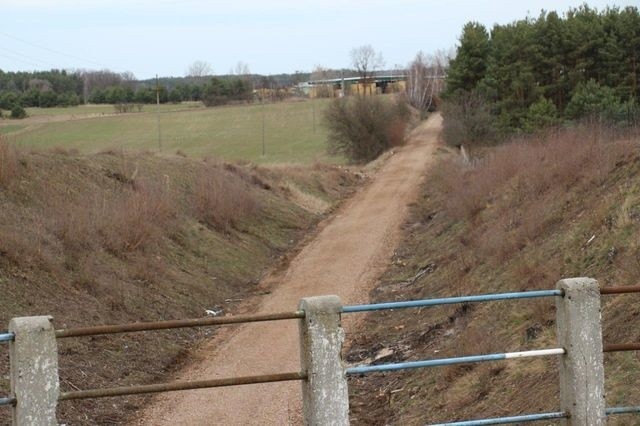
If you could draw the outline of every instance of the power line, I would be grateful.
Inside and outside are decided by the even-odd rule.
[[[85,62],[94,64],[95,65],[106,68],[106,65],[100,63],[89,59],[74,55],[63,52],[44,46],[39,45],[12,35],[0,31],[0,35],[10,38],[28,45],[60,55],[64,56]]]
[[[48,67],[51,66],[56,67],[50,63],[31,56],[22,54],[22,53],[11,50],[4,47],[0,47],[0,50],[2,50],[6,52],[10,55],[17,56],[21,57],[27,60],[27,61],[38,62]]]
[[[2,57],[15,61],[21,62],[28,65],[36,67],[41,67],[41,65],[37,64],[37,63],[18,58],[18,57],[13,56],[13,57],[6,54],[4,54],[0,53],[0,57]]]

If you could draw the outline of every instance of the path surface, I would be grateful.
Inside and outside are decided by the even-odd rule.
[[[386,266],[400,238],[400,227],[406,217],[407,205],[415,199],[425,173],[432,160],[441,123],[440,115],[435,115],[413,131],[408,144],[391,156],[375,175],[371,184],[347,202],[310,243],[306,245],[292,261],[288,269],[278,277],[271,293],[254,310],[263,313],[295,310],[301,297],[331,294],[338,294],[344,303],[365,302],[369,291]],[[281,383],[243,386],[169,393],[158,396],[139,418],[135,424],[156,425],[284,425],[301,423],[300,382]],[[195,358],[199,360],[180,374],[179,380],[189,380],[299,371],[298,329],[295,320],[243,325],[222,333],[207,344]]]

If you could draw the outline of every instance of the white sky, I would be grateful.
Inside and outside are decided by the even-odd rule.
[[[157,73],[162,76],[182,76],[194,60],[208,61],[216,73],[226,74],[239,60],[247,63],[253,73],[268,74],[300,70],[309,71],[317,64],[334,68],[349,67],[349,51],[354,47],[369,43],[382,53],[388,68],[406,64],[419,49],[427,53],[454,47],[463,25],[470,20],[478,21],[490,27],[495,23],[507,23],[528,15],[537,16],[541,9],[563,12],[586,2],[581,1],[453,0],[334,0],[316,1],[294,0],[235,0],[213,1],[185,0],[0,0],[0,69],[7,71],[60,68],[108,68],[118,72],[131,71],[139,78],[149,78]],[[640,6],[640,0],[630,1],[586,1],[588,5],[601,9],[607,6]]]

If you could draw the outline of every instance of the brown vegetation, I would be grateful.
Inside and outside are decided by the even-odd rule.
[[[422,200],[413,207],[405,241],[372,298],[377,301],[398,300],[553,288],[558,278],[582,276],[596,277],[602,286],[636,284],[640,279],[638,240],[640,233],[640,159],[637,136],[620,138],[602,129],[584,128],[547,134],[541,139],[520,140],[479,153],[481,158],[466,164],[446,154],[427,181]],[[351,379],[350,384],[353,424],[419,424],[557,410],[558,385],[556,359],[540,359],[428,369]],[[367,316],[364,332],[353,337],[346,359],[356,364],[363,359],[373,359],[382,348],[390,350],[394,361],[424,359],[553,347],[555,343],[555,312],[552,299],[532,302],[501,302],[388,312]],[[633,405],[640,399],[637,385],[640,373],[635,353],[606,355],[606,392],[608,406]],[[635,342],[640,338],[640,331],[627,325],[637,322],[640,305],[633,295],[603,298],[604,342]],[[630,424],[631,419],[620,417],[615,424]]]
[[[16,176],[18,167],[18,160],[16,151],[14,147],[3,141],[0,136],[0,188],[7,186],[12,179]]]
[[[258,211],[258,203],[247,182],[240,178],[215,168],[208,168],[199,173],[196,178],[194,194],[194,206],[196,217],[202,222],[223,230],[227,230],[238,223],[241,219]]]
[[[0,148],[2,178],[0,188],[0,322],[6,325],[13,316],[52,315],[57,328],[204,316],[206,309],[222,309],[225,314],[235,311],[238,300],[256,291],[255,285],[267,268],[285,261],[283,254],[323,216],[302,206],[281,187],[292,184],[304,192],[332,203],[349,193],[357,179],[351,172],[331,166],[265,168],[250,165],[238,166],[179,157],[163,158],[147,154],[130,155],[114,152],[83,156],[67,152],[19,152],[4,143]],[[158,382],[182,361],[189,348],[212,334],[212,329],[192,329],[153,333],[139,333],[107,337],[70,339],[59,342],[61,382],[63,390]],[[59,421],[72,424],[118,423],[145,401],[142,397],[129,397],[60,404]],[[0,346],[0,395],[8,394],[8,353]],[[8,410],[0,408],[0,418],[6,418]]]
[[[361,163],[373,160],[389,148],[402,145],[405,139],[405,132],[411,113],[405,99],[401,97],[392,100],[378,96],[356,96],[348,98],[338,98],[332,101],[324,113],[324,123],[328,129],[328,149],[331,154],[341,154],[354,163]]]

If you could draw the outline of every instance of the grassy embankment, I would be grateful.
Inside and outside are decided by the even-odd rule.
[[[163,105],[160,117],[162,152],[173,154],[178,151],[191,156],[213,156],[230,161],[240,160],[260,163],[299,162],[309,163],[318,160],[333,162],[340,160],[326,156],[326,131],[320,124],[321,114],[327,104],[326,100],[287,102],[262,105],[258,104],[205,108],[193,104]],[[82,153],[96,153],[109,149],[123,149],[127,151],[157,151],[159,146],[155,106],[146,104],[142,113],[114,114],[112,106],[84,106],[71,108],[29,109],[31,117],[20,121],[10,120],[0,120],[0,133],[5,133],[9,141],[23,147],[75,149]],[[262,155],[263,116],[266,155]],[[15,126],[10,131],[8,126]]]
[[[371,293],[374,301],[400,300],[554,288],[558,278],[585,276],[597,278],[601,286],[638,284],[640,277],[640,137],[618,138],[598,128],[562,132],[537,140],[521,141],[489,149],[472,165],[461,164],[454,154],[441,149],[436,169],[431,173],[405,227],[405,240],[379,286]],[[414,370],[402,373],[377,374],[350,380],[353,424],[398,424],[409,425],[558,410],[557,358],[534,359]],[[347,361],[354,364],[425,359],[555,347],[555,307],[552,299],[533,301],[515,301],[395,311],[368,315],[360,332],[352,336]],[[607,406],[636,405],[640,402],[640,364],[637,352],[605,354]],[[603,297],[603,330],[605,343],[639,342],[640,299],[633,295]],[[613,424],[640,424],[635,416],[620,416],[609,421]]]
[[[5,327],[12,316],[53,315],[56,328],[205,316],[205,310],[220,310],[225,315],[236,312],[242,299],[269,291],[256,285],[267,269],[286,264],[287,254],[336,202],[352,190],[358,178],[342,168],[317,164],[311,165],[238,166],[206,160],[148,154],[122,155],[119,151],[88,155],[72,154],[61,149],[38,152],[17,151],[0,140],[0,320]],[[191,348],[214,331],[211,327],[88,338],[68,339],[59,342],[61,384],[63,390],[84,389],[162,381],[181,361]],[[60,405],[59,421],[70,424],[118,423],[144,402],[143,397],[79,401]],[[8,394],[8,349],[0,346],[0,395]],[[7,419],[8,409],[0,409],[0,419]]]

